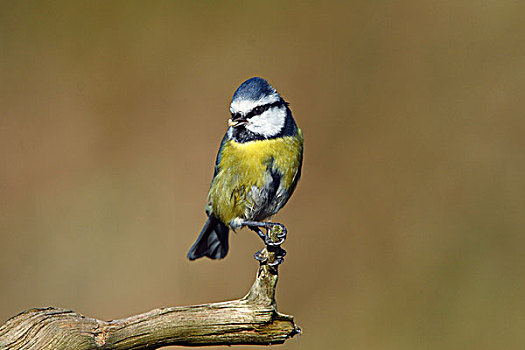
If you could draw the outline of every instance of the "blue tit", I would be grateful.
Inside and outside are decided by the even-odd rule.
[[[265,221],[280,210],[287,202],[295,189],[301,174],[303,151],[303,138],[301,130],[297,127],[288,104],[266,80],[255,76],[241,84],[234,94],[230,106],[231,117],[228,121],[229,127],[221,142],[215,164],[213,179],[210,186],[206,211],[208,218],[196,241],[187,254],[188,259],[193,260],[206,256],[212,259],[220,259],[225,257],[228,251],[228,242],[229,228],[235,230],[246,226],[257,233],[269,246],[272,241],[261,231],[263,227],[267,229],[274,225],[281,226],[282,233],[287,234],[283,225]]]

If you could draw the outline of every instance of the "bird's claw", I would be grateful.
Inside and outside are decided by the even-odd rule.
[[[284,256],[286,255],[286,251],[282,248],[278,246],[272,249],[271,249],[275,255],[275,259],[271,262],[268,262],[268,265],[274,267],[272,266],[277,266],[281,264],[284,260]]]
[[[267,234],[265,238],[265,242],[267,246],[280,246],[285,240],[287,236],[287,230],[285,226],[277,223],[273,225],[274,228],[277,227],[281,228],[280,229],[280,233],[278,233],[274,236],[279,240],[275,241],[274,241],[270,238],[268,234]],[[269,229],[268,232],[269,234]]]
[[[277,225],[281,228],[281,232],[277,234],[276,233],[276,237],[282,239],[284,241],[286,239],[287,235],[287,230],[285,226],[281,224],[279,224]]]
[[[254,254],[254,258],[262,264],[266,264],[269,266],[277,266],[281,264],[284,260],[285,254],[286,256],[286,251],[282,248],[279,246],[267,246],[266,248],[268,252],[273,253],[274,255],[274,259],[270,262],[267,256],[263,253],[264,249],[262,249],[258,251]]]
[[[254,254],[254,258],[258,261],[263,264],[267,262],[268,258],[266,257],[262,254],[263,250],[264,249],[261,249]]]
[[[264,249],[259,250],[254,254],[254,258],[262,264],[267,264],[270,266],[276,266],[282,263],[286,254],[286,252],[281,246],[284,242],[287,236],[287,230],[285,226],[279,223],[269,223],[247,222],[245,225],[249,227],[258,234],[258,236],[265,242],[267,253],[272,253],[274,257],[270,263],[267,254],[263,253]],[[273,238],[278,239],[275,241],[273,240],[271,234],[278,226],[279,230],[273,234]],[[267,231],[265,235],[259,227],[265,227]]]
[[[266,236],[265,239],[265,244],[268,246],[273,247],[277,247],[284,243],[285,239],[286,238],[277,236],[279,239],[278,241],[274,241],[268,236]]]

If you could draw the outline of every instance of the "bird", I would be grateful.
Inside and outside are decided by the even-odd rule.
[[[256,232],[269,248],[278,246],[276,264],[280,264],[286,252],[280,246],[286,236],[286,228],[282,224],[267,221],[287,203],[295,189],[301,176],[303,156],[303,136],[294,119],[288,103],[281,96],[274,87],[261,77],[252,77],[241,84],[234,93],[231,101],[228,128],[220,144],[216,160],[206,206],[207,221],[187,255],[188,260],[194,260],[205,256],[211,259],[222,259],[227,255],[229,247],[229,229],[235,231],[245,226]],[[281,226],[278,242],[272,241],[267,234],[262,232],[261,228],[270,229],[274,226]],[[257,260],[264,261],[260,250],[254,255]]]

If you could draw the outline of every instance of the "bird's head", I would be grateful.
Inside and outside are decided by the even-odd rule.
[[[230,107],[231,117],[228,122],[232,134],[247,138],[260,139],[265,139],[274,137],[280,134],[285,127],[288,113],[287,103],[281,97],[273,87],[265,80],[259,77],[255,77],[243,82],[234,93]]]

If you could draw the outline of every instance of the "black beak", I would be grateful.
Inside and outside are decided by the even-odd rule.
[[[239,113],[235,113],[234,115],[233,113],[231,119],[228,120],[228,125],[231,126],[235,127],[239,126],[244,125],[247,123],[247,119],[241,114]]]

